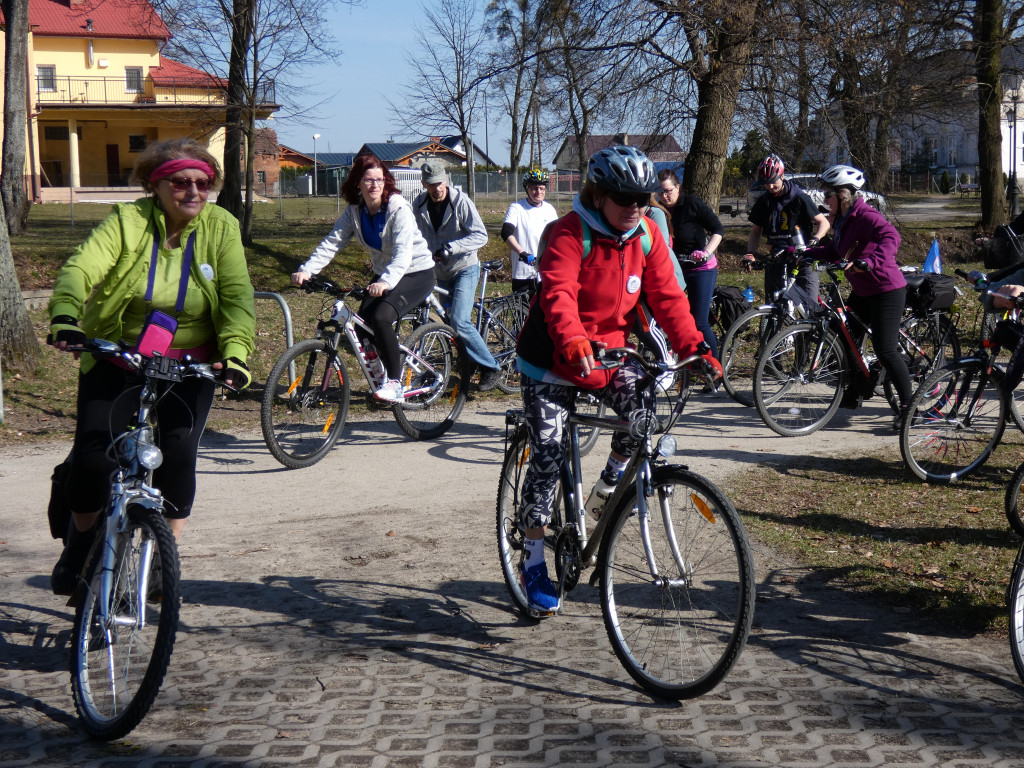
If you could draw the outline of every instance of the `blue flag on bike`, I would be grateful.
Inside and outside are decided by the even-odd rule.
[[[942,267],[939,244],[937,238],[935,238],[926,257],[922,271],[924,273],[929,273],[942,274]]]

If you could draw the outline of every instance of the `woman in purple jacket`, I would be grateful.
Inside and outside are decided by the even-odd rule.
[[[901,240],[899,234],[889,221],[860,196],[865,180],[863,173],[857,169],[843,164],[827,168],[820,178],[830,212],[833,236],[829,245],[806,249],[804,259],[847,263],[845,273],[853,291],[847,306],[871,327],[873,348],[898,393],[900,409],[894,422],[894,429],[898,430],[912,395],[911,380],[906,362],[898,347],[899,330],[906,303],[906,282],[895,259]]]

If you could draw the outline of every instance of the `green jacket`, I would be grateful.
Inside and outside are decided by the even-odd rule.
[[[75,251],[58,273],[49,307],[50,318],[65,315],[79,319],[82,331],[89,337],[134,342],[138,331],[126,334],[123,322],[125,311],[132,299],[145,294],[155,229],[160,244],[166,240],[165,215],[152,198],[143,198],[130,203],[119,203]],[[204,294],[219,352],[217,359],[236,358],[245,363],[253,350],[255,332],[254,293],[249,277],[237,220],[223,208],[210,204],[181,232],[182,248],[192,232],[196,230],[196,240],[190,274],[190,289],[198,288]],[[83,355],[81,370],[87,372],[95,364],[90,355]]]

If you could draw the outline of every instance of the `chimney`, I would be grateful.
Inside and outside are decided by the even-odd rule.
[[[617,144],[622,145],[629,145],[629,133],[622,132],[615,135],[614,140]]]

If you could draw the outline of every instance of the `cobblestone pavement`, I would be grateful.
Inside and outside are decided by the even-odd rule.
[[[1024,766],[1024,690],[1016,678],[1005,641],[953,637],[907,613],[896,613],[846,597],[829,584],[833,574],[797,568],[758,548],[755,628],[741,659],[723,684],[705,697],[680,703],[653,700],[636,687],[615,659],[602,625],[596,590],[581,583],[562,616],[537,623],[511,613],[494,552],[494,494],[504,431],[500,410],[483,408],[435,444],[409,443],[386,421],[351,425],[342,444],[316,468],[287,472],[273,463],[258,434],[208,436],[202,449],[198,509],[182,543],[183,594],[182,622],[167,678],[150,714],[125,740],[91,744],[78,729],[66,670],[71,611],[48,591],[48,573],[59,551],[43,523],[49,473],[64,449],[40,445],[3,456],[0,468],[0,756],[1,766],[251,766],[476,766]],[[709,398],[695,407],[679,442],[701,446],[693,467],[718,479],[740,462],[826,452],[836,433],[792,440],[765,436],[752,413]],[[846,420],[843,450],[893,439],[878,427],[885,419],[866,411]]]

